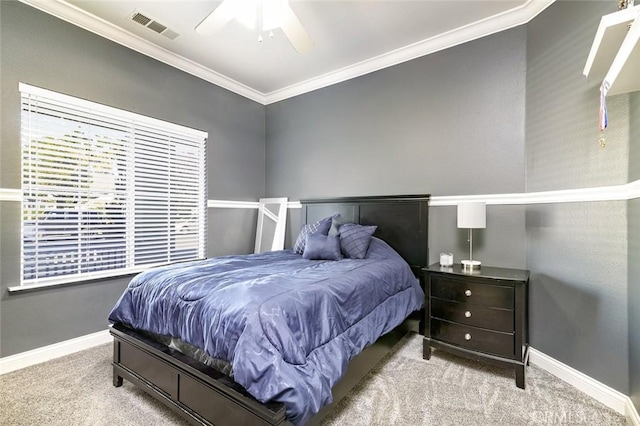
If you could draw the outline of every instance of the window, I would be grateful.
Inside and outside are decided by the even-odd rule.
[[[22,103],[21,131],[22,147],[22,285],[46,285],[129,273],[172,262],[205,257],[206,199],[205,141],[206,133],[20,83]]]

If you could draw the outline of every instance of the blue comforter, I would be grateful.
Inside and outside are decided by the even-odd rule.
[[[332,401],[331,388],[344,374],[350,360],[381,336],[398,325],[412,312],[423,307],[424,295],[408,265],[394,250],[381,240],[373,237],[367,259],[345,259],[338,261],[306,260],[288,250],[241,256],[227,256],[157,268],[141,273],[132,280],[109,316],[109,320],[153,333],[177,338],[205,350],[210,356],[231,362],[235,380],[260,401],[279,401],[285,405],[288,418],[295,424],[302,424],[326,404]]]

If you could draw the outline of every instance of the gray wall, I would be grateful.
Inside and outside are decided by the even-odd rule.
[[[519,27],[335,85],[267,106],[267,195],[274,196],[281,192],[293,199],[322,196],[412,193],[428,193],[440,195],[516,192],[524,190],[524,116],[526,28]]]
[[[629,255],[628,259],[629,269],[629,297],[628,301],[629,317],[629,366],[630,396],[638,412],[640,412],[640,361],[640,320],[640,199],[635,199],[628,202],[629,230]]]
[[[438,195],[524,192],[524,108],[526,53],[526,28],[519,27],[329,87],[267,106],[267,157],[267,196],[287,196],[293,199],[333,196],[427,193]],[[474,258],[502,266],[525,267],[524,210],[519,207],[489,206],[487,213],[487,229],[475,232]],[[466,231],[456,229],[454,207],[432,207],[430,215],[430,259],[435,262],[440,251],[452,251],[456,260],[468,257]],[[290,232],[290,238],[295,238],[296,232]]]
[[[628,263],[629,267],[628,276],[628,284],[629,300],[628,304],[629,322],[629,361],[630,395],[637,411],[640,412],[640,361],[640,312],[640,199],[637,198],[628,202],[628,234],[629,244]],[[640,180],[640,92],[636,92],[630,96],[631,112],[631,132],[629,152],[629,182]]]
[[[606,150],[599,149],[597,129],[599,82],[583,79],[582,72],[601,15],[615,11],[616,3],[608,2],[557,2],[524,27],[517,28],[298,97],[267,106],[267,196],[287,195],[291,198],[398,193],[429,193],[440,195],[528,192],[622,184],[627,183],[630,115],[628,94],[609,98],[610,122]],[[622,201],[521,206],[488,206],[487,229],[479,232],[477,257],[488,264],[532,269],[531,291],[532,346],[622,392],[629,392],[629,354],[627,202]],[[453,251],[457,260],[468,254],[464,231],[455,230],[455,207],[432,207],[430,214],[430,260],[435,261],[440,251]]]
[[[2,87],[0,188],[19,188],[19,114],[17,85],[20,81],[209,131],[208,155],[209,199],[254,200],[261,196],[287,196],[292,200],[311,197],[411,193],[455,195],[536,191],[620,184],[640,179],[639,95],[622,95],[609,99],[610,123],[605,151],[597,146],[598,83],[580,77],[600,15],[615,11],[615,2],[556,2],[529,24],[285,101],[264,107],[133,52],[21,4],[4,1],[0,2]],[[475,232],[475,255],[486,264],[532,269],[532,343],[535,348],[631,396],[637,408],[640,401],[640,370],[632,361],[640,358],[640,200],[527,206],[488,206],[486,230]],[[106,315],[128,280],[121,279],[8,295],[5,287],[16,284],[19,260],[19,202],[0,202],[1,356],[5,356],[104,329]],[[253,210],[210,210],[208,255],[251,252],[256,216]],[[430,218],[430,245],[432,262],[440,251],[453,251],[457,260],[467,256],[466,232],[455,228],[455,207],[432,207]],[[289,245],[298,232],[297,210],[290,210]]]
[[[552,204],[528,207],[526,214],[527,246],[527,265],[531,272],[531,339],[533,347],[607,385],[627,394],[629,390],[629,355],[627,241],[627,202],[603,202]],[[629,94],[608,98],[609,126],[606,131],[607,147],[601,150],[598,143],[599,82],[585,80],[582,71],[601,15],[616,11],[616,2],[555,2],[527,25],[526,164],[526,179],[528,192],[623,184],[627,183],[629,138]]]
[[[191,127],[209,132],[207,154],[208,199],[255,200],[264,195],[265,159],[265,107],[261,105],[168,66],[20,3],[11,1],[0,1],[2,89],[0,179],[0,188],[20,188],[20,110],[18,82],[26,83]],[[127,278],[88,283],[9,295],[6,287],[19,285],[20,243],[20,202],[0,201],[1,356],[6,356],[102,330],[107,326],[107,315],[126,285]],[[209,213],[208,255],[252,252],[257,212],[244,210],[222,210]]]

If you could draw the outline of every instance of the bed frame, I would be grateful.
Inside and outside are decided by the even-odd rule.
[[[279,403],[260,403],[229,377],[183,354],[120,324],[115,324],[110,329],[114,338],[113,357],[113,386],[120,387],[124,378],[157,399],[193,424],[200,425],[291,425],[285,416],[285,407]],[[302,200],[301,224],[309,223],[339,212],[343,222],[378,225],[375,235],[383,239],[408,261],[415,275],[422,281],[421,268],[428,266],[428,195],[409,195],[403,196],[359,197],[328,199]],[[332,388],[333,402],[324,407],[307,424],[317,425],[349,391],[410,331],[422,331],[422,315],[416,313],[399,326],[379,339],[351,361],[345,376]]]

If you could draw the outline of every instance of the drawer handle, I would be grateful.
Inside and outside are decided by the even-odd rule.
[[[469,311],[465,311],[464,315],[465,315],[466,318],[470,318],[472,315],[473,314]]]
[[[471,340],[472,337],[471,334],[467,333],[464,336],[465,340],[467,341]]]
[[[471,290],[467,289],[464,294],[468,297],[472,295],[472,294]]]

